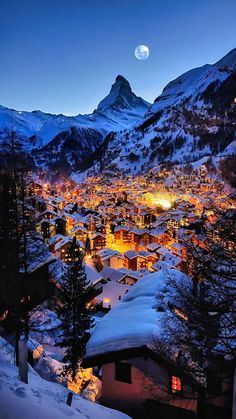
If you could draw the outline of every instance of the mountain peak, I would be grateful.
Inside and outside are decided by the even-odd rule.
[[[125,77],[121,75],[117,75],[115,81],[112,85],[110,92],[99,104],[96,111],[103,112],[109,109],[116,110],[114,111],[119,111],[124,109],[133,111],[133,109],[140,108],[147,110],[149,104],[141,98],[136,96],[133,92],[130,85],[129,81]]]
[[[236,48],[234,48],[222,58],[218,61],[216,62],[214,66],[218,67],[225,66],[230,67],[228,68],[236,69]]]
[[[128,84],[130,86],[129,82],[128,81],[125,77],[121,75],[117,75],[115,82],[116,85],[116,83],[123,84],[121,83]]]

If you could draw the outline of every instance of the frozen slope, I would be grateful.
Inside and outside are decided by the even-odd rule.
[[[25,384],[20,381],[18,377],[18,369],[12,364],[13,356],[10,346],[4,340],[0,338],[0,419],[65,419],[69,417],[77,419],[128,419],[128,416],[119,412],[88,401],[75,394],[73,398],[72,407],[66,405],[68,389],[59,384],[49,382],[41,378],[30,367],[29,378],[29,384]]]

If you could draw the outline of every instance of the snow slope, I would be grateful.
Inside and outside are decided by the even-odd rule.
[[[6,352],[10,355],[9,345],[7,343],[4,347],[4,342],[1,338],[0,343],[0,419],[64,419],[70,417],[81,419],[128,419],[128,416],[119,412],[88,401],[74,393],[72,407],[67,406],[66,403],[68,393],[68,389],[59,384],[49,382],[41,378],[31,369],[29,373],[29,384],[25,384],[19,381],[17,368],[7,360]]]

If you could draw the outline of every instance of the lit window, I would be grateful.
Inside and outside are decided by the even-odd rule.
[[[182,386],[181,379],[175,376],[172,376],[171,379],[171,392],[174,393],[178,393],[182,391]]]

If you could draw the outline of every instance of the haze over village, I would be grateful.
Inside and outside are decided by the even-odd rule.
[[[125,6],[116,0],[112,6],[105,0],[72,1],[70,6],[63,0],[34,6],[27,0],[23,6],[11,0],[12,8],[3,2],[0,9],[5,17],[1,35],[3,66],[2,91],[4,103],[0,105],[0,419],[64,419],[69,416],[80,419],[234,419],[236,415],[235,351],[236,209],[236,49],[230,42],[235,26],[224,23],[225,36],[223,42],[218,29],[223,18],[230,24],[232,17],[224,4],[212,7],[211,0],[206,1],[204,17],[198,7],[181,0],[179,6],[147,0],[147,18],[141,27],[138,23],[143,16],[131,0]],[[67,116],[74,105],[78,79],[81,84],[78,96],[78,107],[86,112]],[[201,50],[195,44],[195,33],[189,30],[190,23],[198,25],[201,19],[203,31],[198,33]],[[26,46],[30,56],[20,62],[14,59]],[[12,16],[12,35],[6,38],[5,23]],[[102,41],[111,55],[104,60],[103,49],[97,54]],[[102,90],[103,94],[91,113],[87,111],[96,100]],[[45,110],[31,110],[38,100]],[[163,39],[163,46],[157,49],[156,36]],[[204,41],[214,39],[214,48]],[[74,56],[75,40],[79,58]],[[210,65],[205,63],[205,56],[209,56]],[[71,99],[64,100],[69,90]],[[185,55],[181,60],[181,46]],[[169,28],[175,29],[175,38]],[[56,114],[59,105],[63,111]]]

